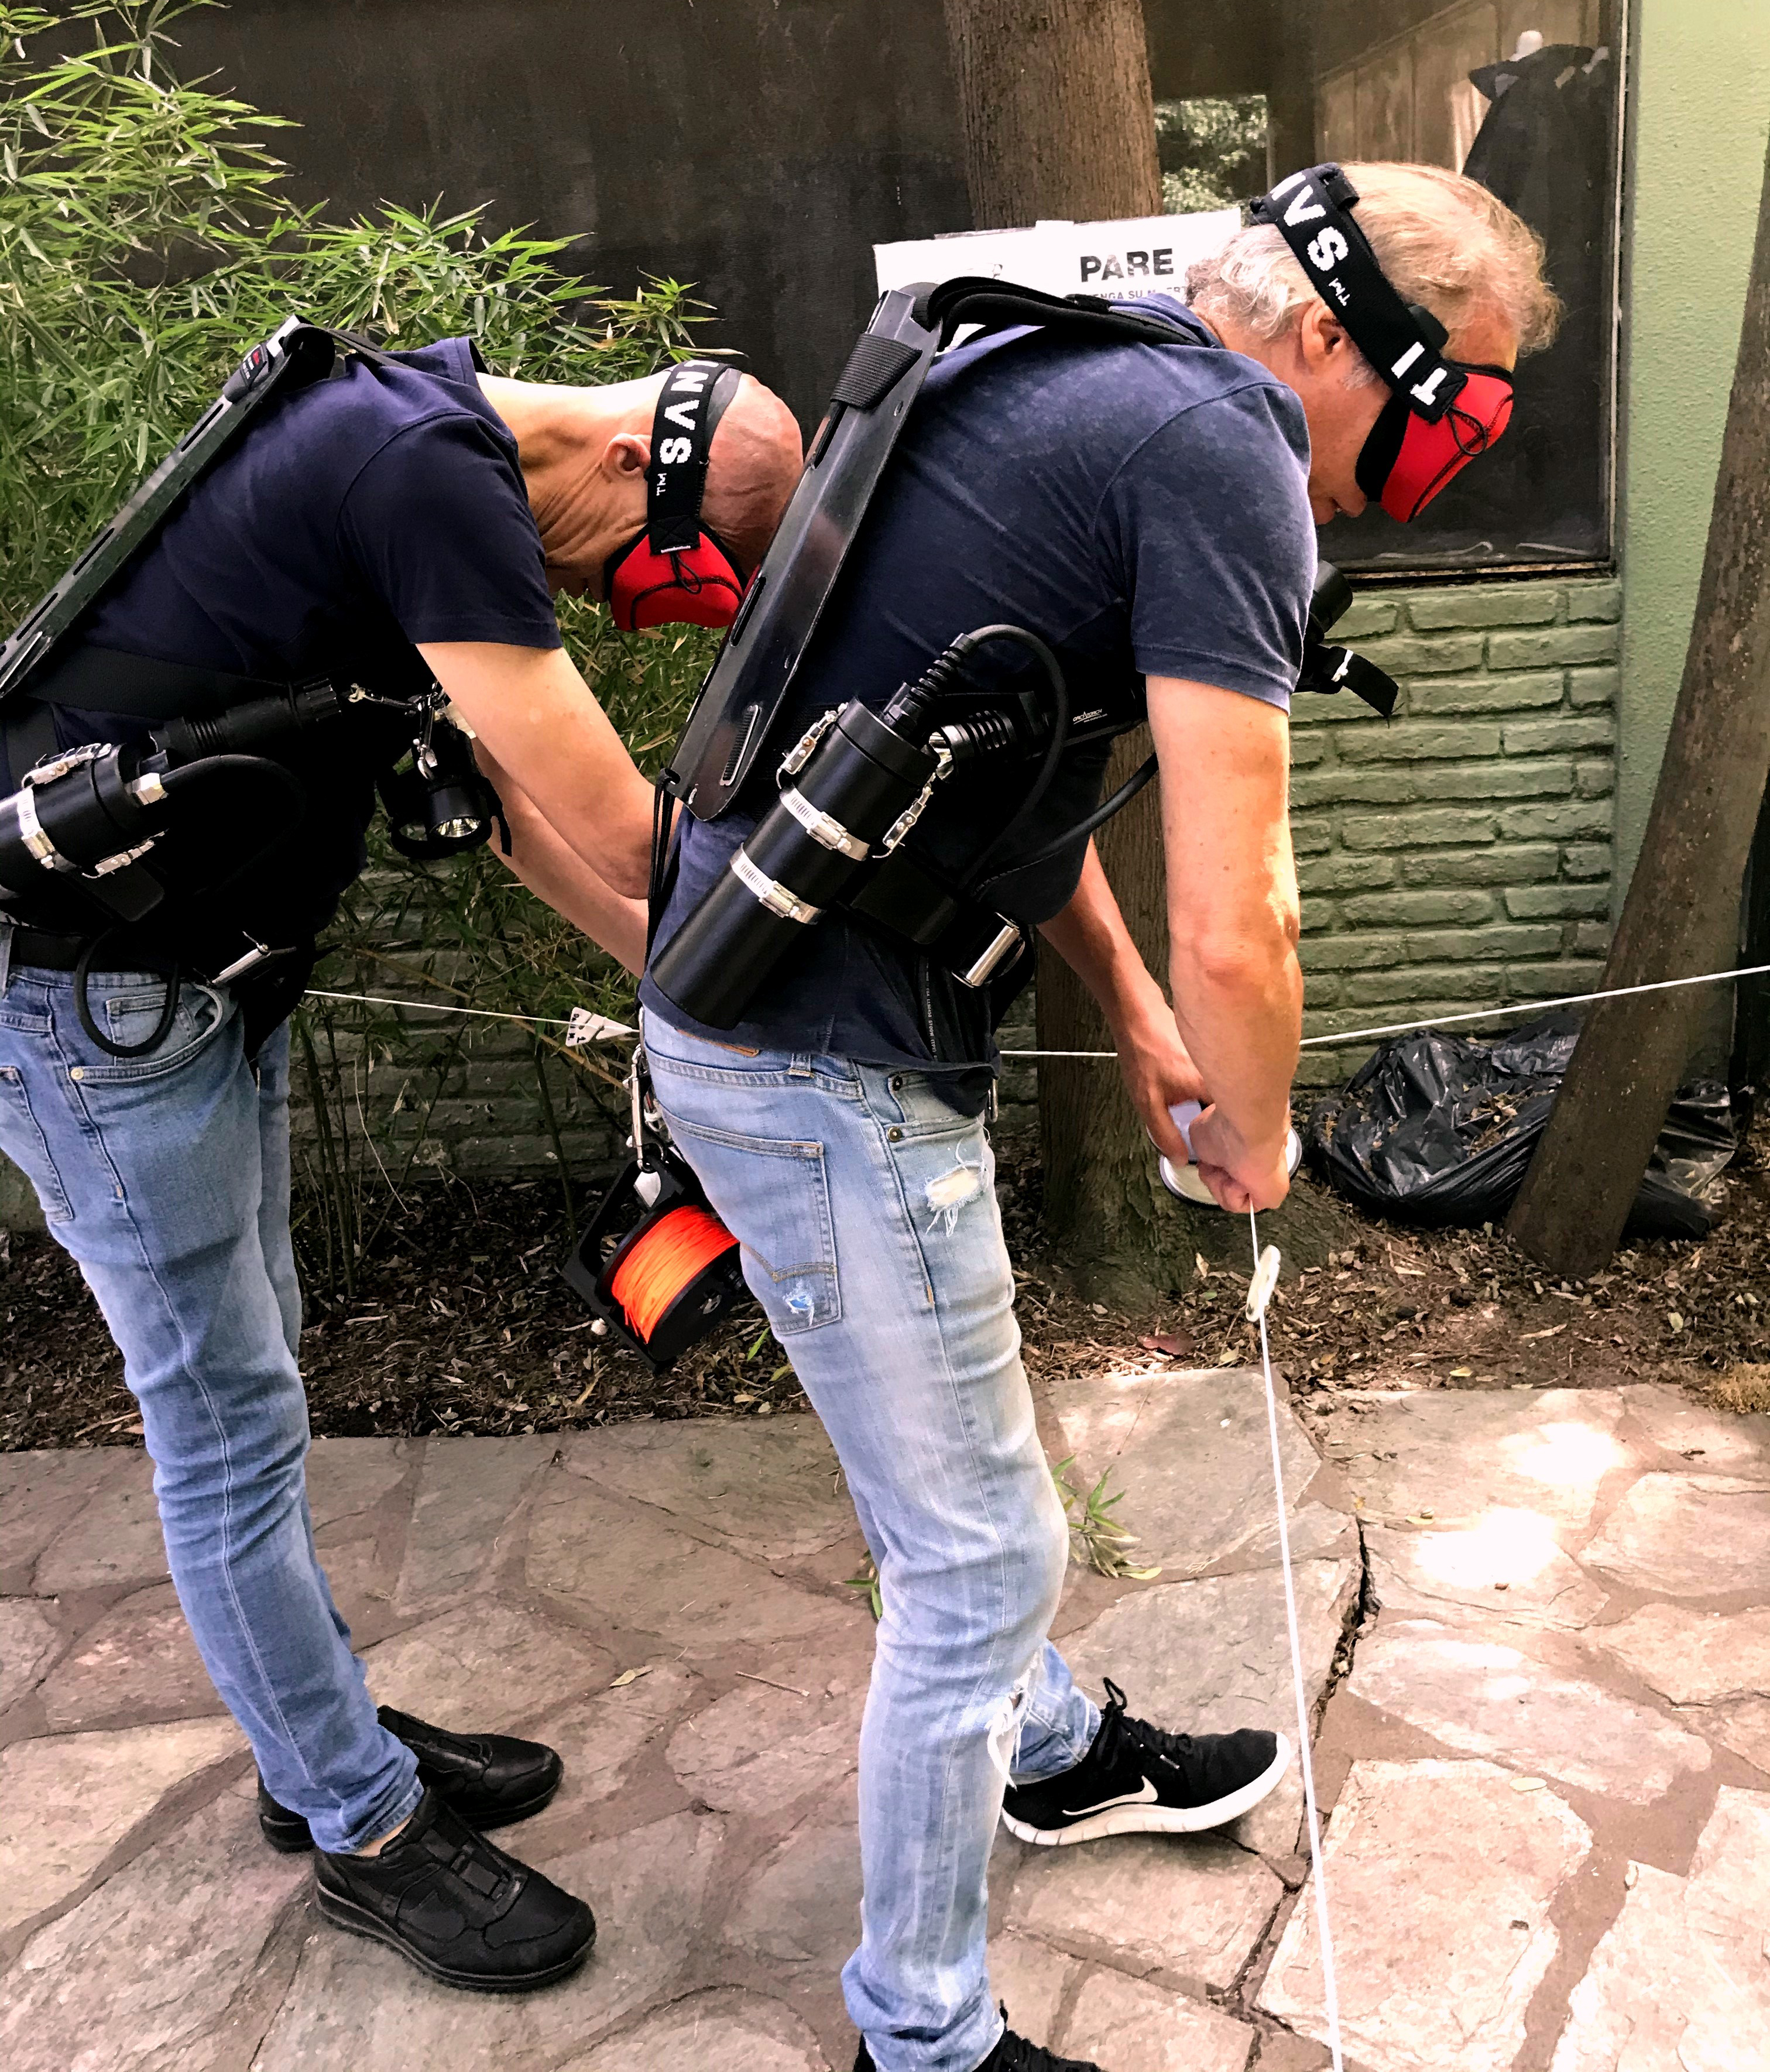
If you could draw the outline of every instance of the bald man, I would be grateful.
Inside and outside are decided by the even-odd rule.
[[[340,1926],[388,1944],[436,1980],[474,1990],[526,1991],[582,1963],[595,1935],[589,1908],[483,1838],[545,1805],[562,1773],[552,1749],[502,1736],[455,1734],[373,1704],[315,1549],[304,1486],[309,1424],[297,1357],[301,1309],[290,1234],[286,1023],[248,1048],[237,984],[166,981],[165,948],[124,927],[102,939],[0,919],[0,1146],[34,1181],[51,1232],[77,1260],[104,1312],[141,1408],[173,1580],[206,1666],[257,1757],[262,1830],[278,1849],[314,1849],[319,1912]],[[0,796],[47,750],[138,738],[158,696],[228,705],[320,678],[400,701],[441,687],[470,726],[509,819],[513,866],[535,890],[635,970],[643,960],[651,792],[561,645],[552,595],[603,595],[610,570],[646,526],[651,433],[663,376],[587,389],[499,380],[483,372],[468,339],[395,355],[351,352],[330,378],[279,393],[187,495],[7,712],[0,737]],[[298,994],[313,940],[362,866],[376,775],[369,713],[354,713],[284,759],[304,795],[300,826],[194,904],[218,945],[180,956],[184,971],[222,971],[244,934],[280,949]],[[743,579],[760,557],[800,468],[799,429],[778,399],[743,376],[713,433],[702,512]],[[446,1709],[470,1717],[474,1693],[463,1687]]]

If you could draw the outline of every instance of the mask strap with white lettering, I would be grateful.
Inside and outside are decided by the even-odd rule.
[[[1467,373],[1443,356],[1444,328],[1430,312],[1405,302],[1386,278],[1368,240],[1349,213],[1361,197],[1337,163],[1326,163],[1292,175],[1250,206],[1252,220],[1277,228],[1320,297],[1379,374],[1416,414],[1434,423],[1442,418],[1466,383]]]
[[[741,379],[739,370],[708,360],[688,360],[669,369],[655,411],[650,466],[647,475],[647,536],[654,553],[689,553],[699,545],[702,531],[700,515],[713,433]]]

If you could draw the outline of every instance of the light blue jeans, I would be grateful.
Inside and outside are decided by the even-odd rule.
[[[306,1818],[321,1849],[352,1850],[399,1824],[421,1796],[413,1757],[380,1723],[314,1548],[304,1481],[310,1427],[296,1358],[301,1307],[290,1236],[287,1028],[264,1044],[256,1078],[243,1053],[240,1013],[225,990],[186,984],[170,1032],[144,1058],[116,1059],[90,1041],[76,1020],[70,973],[4,968],[10,931],[0,925],[0,1147],[32,1180],[53,1235],[76,1259],[125,1358],[125,1377],[141,1408],[172,1578],[201,1655],[223,1700],[244,1730],[273,1797]],[[149,974],[93,973],[88,987],[93,1019],[119,1043],[139,1042],[154,1030],[163,997],[163,981]]]
[[[834,1444],[881,1580],[884,1610],[860,1741],[860,1816],[864,1889],[861,1943],[843,1974],[849,2011],[881,2072],[974,2072],[1002,2029],[986,1976],[987,1868],[1005,1781],[1059,1774],[1086,1754],[1099,1717],[1046,1638],[1066,1563],[1066,1523],[1033,1422],[984,1123],[988,1074],[877,1069],[840,1058],[741,1050],[696,1038],[648,1014],[643,1034],[657,1098],[677,1145],[743,1248],[744,1272]]]

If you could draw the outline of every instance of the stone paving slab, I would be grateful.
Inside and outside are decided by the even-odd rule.
[[[1377,1596],[1386,1609],[1439,1617],[1452,1606],[1477,1610],[1513,1622],[1577,1630],[1591,1623],[1604,1609],[1608,1594],[1557,1544],[1552,1524],[1538,1514],[1495,1508],[1472,1526],[1447,1532],[1428,1527],[1367,1525],[1364,1538]]]
[[[304,1864],[259,1848],[243,1745],[207,1692],[175,1613],[138,1449],[0,1457],[0,2062],[31,2072],[848,2072],[854,2052],[836,1977],[859,1933],[854,1749],[874,1631],[845,1577],[860,1542],[821,1429],[795,1418],[639,1425],[552,1439],[329,1441],[314,1453],[314,1514],[336,1595],[359,1627],[373,1694],[446,1723],[537,1732],[565,1755],[567,1782],[547,1811],[505,1840],[593,1902],[603,1934],[579,1978],[523,2003],[454,1996],[313,1915]],[[1327,1419],[1282,1419],[1308,1694],[1316,1710],[1349,2058],[1357,2072],[1770,2072],[1763,1984],[1770,1774],[1770,1419],[1725,1419],[1665,1387],[1585,1391],[1344,1392]],[[1313,2072],[1323,2061],[1320,1983],[1296,1777],[1231,1832],[1033,1851],[1001,1836],[992,1862],[992,1982],[1025,2033],[1119,2072]],[[1295,1725],[1259,1376],[1112,1374],[1066,1385],[1044,1408],[1047,1442],[1091,1480],[1108,1467],[1159,1581],[1114,1583],[1074,1570],[1058,1630],[1085,1685],[1114,1676],[1138,1711],[1174,1729]]]
[[[1517,1636],[1503,1626],[1467,1622],[1454,1627],[1426,1620],[1385,1621],[1361,1647],[1349,1688],[1352,1695],[1417,1727],[1449,1749],[1499,1758],[1582,1788],[1644,1805],[1660,1798],[1686,1774],[1707,1770],[1712,1759],[1707,1742],[1657,1713],[1583,1677],[1559,1673],[1510,1644]]]
[[[1049,1407],[1065,1453],[1075,1455],[1078,1475],[1090,1486],[1111,1469],[1110,1489],[1127,1490],[1121,1507],[1138,1538],[1139,1564],[1159,1564],[1168,1581],[1197,1575],[1230,1563],[1275,1560],[1277,1531],[1263,1383],[1257,1372],[1239,1370],[1115,1374],[1060,1383],[1051,1392]],[[1343,1546],[1352,1523],[1345,1510],[1304,1497],[1322,1463],[1297,1420],[1287,1416],[1281,1424],[1281,1455],[1291,1517],[1293,1557],[1300,1558]]]
[[[1682,1597],[1717,1597],[1759,1587],[1770,1572],[1770,1482],[1724,1476],[1654,1474],[1644,1476],[1631,1488],[1585,1552],[1586,1566],[1626,1586]]]
[[[1159,1973],[1200,1996],[1230,1988],[1263,1936],[1285,1893],[1281,1880],[1256,1856],[1219,1836],[1123,1838],[1108,1850],[1082,1847],[998,1850],[998,1859],[1019,1857],[1004,1917],[1011,1927],[1052,1947],[1093,1957],[1141,1975]]]
[[[27,1740],[0,1751],[0,1932],[17,1926],[76,1892],[104,1860],[175,1786],[245,1746],[236,1727],[225,1716],[185,1724]]]
[[[1729,1699],[1770,1696],[1770,1607],[1726,1616],[1677,1604],[1653,1603],[1591,1635],[1592,1642],[1624,1663],[1653,1689],[1676,1705],[1709,1705]]]
[[[0,1599],[0,1713],[35,1688],[62,1647],[61,1638],[48,1608],[27,1599]]]
[[[569,1437],[562,1450],[567,1469],[622,1495],[709,1531],[733,1551],[770,1564],[795,1561],[819,1553],[855,1536],[856,1525],[833,1449],[816,1419],[795,1416],[776,1424],[758,1420],[697,1420],[685,1432],[667,1424],[640,1423]]]
[[[57,1732],[146,1718],[164,1719],[214,1714],[220,1705],[172,1587],[170,1582],[125,1597],[89,1629],[43,1683],[42,1699],[45,1721]]]
[[[508,1732],[525,1719],[610,1679],[611,1656],[589,1636],[524,1607],[490,1599],[471,1603],[368,1650],[363,1659],[377,1701],[429,1720],[460,1712],[462,1692],[471,1692],[474,1723],[490,1731]]]
[[[1357,1405],[1361,1414],[1331,1419],[1329,1453],[1346,1470],[1368,1518],[1380,1523],[1424,1519],[1439,1530],[1476,1528],[1494,1510],[1536,1515],[1575,1533],[1590,1526],[1602,1482],[1629,1464],[1628,1449],[1617,1433],[1625,1406],[1620,1390],[1558,1390],[1489,1392],[1419,1391],[1369,1397]]]
[[[1296,1742],[1296,1715],[1281,1578],[1268,1569],[1171,1585],[1160,1583],[1123,1599],[1065,1642],[1065,1654],[1078,1679],[1097,1695],[1108,1675],[1126,1689],[1131,1712],[1160,1723],[1182,1724],[1187,1731],[1225,1732],[1245,1725],[1268,1728]],[[1307,1693],[1313,1704],[1324,1693],[1335,1655],[1359,1601],[1360,1571],[1350,1560],[1303,1561],[1296,1570],[1296,1589]],[[1240,1843],[1272,1856],[1287,1856],[1296,1849],[1303,1807],[1300,1775],[1296,1764],[1276,1790],[1230,1831]]]
[[[230,2053],[226,2016],[259,1966],[279,1919],[308,1882],[307,1863],[265,1848],[251,1800],[230,1792],[196,1813],[181,1831],[137,1858],[27,1943],[0,1999],[0,2058],[11,2072],[60,2072],[101,2064],[136,2067],[167,2056],[184,2072],[204,2072]]]
[[[115,1477],[141,1471],[133,1449],[92,1448],[0,1456],[0,1589],[23,1591],[31,1588],[30,1575],[43,1549],[78,1517]]]
[[[536,1435],[478,1441],[470,1453],[450,1440],[425,1442],[418,1489],[406,1535],[404,1562],[394,1593],[395,1605],[403,1612],[447,1601],[479,1588],[496,1571],[505,1535],[520,1519],[521,1502],[529,1486],[552,1461],[559,1442],[551,1437]]]
[[[1552,2072],[1723,2072],[1770,2063],[1770,1952],[1765,1929],[1767,1896],[1770,1896],[1770,1794],[1723,1789],[1687,1878],[1637,1864],[1620,1915],[1600,1945],[1590,1969],[1572,1994],[1568,2021],[1553,2058]]]
[[[762,1567],[676,1527],[665,1512],[611,1495],[577,1475],[561,1472],[552,1476],[538,1496],[528,1530],[527,1578],[532,1587],[575,1601],[594,1614],[643,1630],[692,1659],[707,1657],[728,1646],[797,1638],[811,1651],[867,1614],[853,1599],[802,1589]]]
[[[1552,1914],[1563,1891],[1585,1861],[1591,1837],[1585,1823],[1550,1790],[1518,1792],[1509,1773],[1487,1762],[1372,1762],[1353,1766],[1324,1839],[1343,2033],[1349,2056],[1378,2072],[1504,2072],[1522,2048],[1529,2002],[1561,1947]],[[1320,2041],[1327,2034],[1312,1874],[1289,1920],[1259,1999],[1259,2008]]]
[[[684,2072],[687,2067],[717,2067],[719,2072],[829,2072],[828,2063],[807,2026],[778,2004],[736,1992],[700,1995],[650,2017],[622,2037],[565,2063],[560,2072]]]
[[[169,1572],[146,1456],[131,1452],[122,1456],[122,1465],[47,1542],[36,1561],[33,1586],[37,1594],[50,1596],[78,1589],[146,1585],[165,1581]]]
[[[1620,1392],[1626,1408],[1622,1431],[1632,1441],[1652,1445],[1706,1472],[1761,1472],[1770,1460],[1770,1414],[1733,1415],[1715,1412],[1680,1390],[1659,1383],[1626,1385]]]

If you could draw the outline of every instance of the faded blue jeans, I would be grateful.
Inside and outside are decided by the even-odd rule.
[[[314,1548],[304,1481],[309,1420],[296,1359],[301,1309],[290,1236],[287,1028],[264,1044],[257,1080],[243,1054],[240,1013],[226,990],[187,983],[169,1034],[146,1057],[117,1060],[91,1042],[76,1018],[70,973],[4,967],[10,931],[0,925],[0,1148],[32,1181],[54,1237],[75,1257],[125,1358],[125,1377],[141,1408],[172,1578],[201,1655],[223,1700],[245,1733],[273,1796],[308,1819],[321,1849],[351,1850],[398,1826],[421,1796],[412,1753],[380,1726]],[[152,974],[92,973],[88,990],[95,1022],[125,1045],[153,1031],[164,984]]]
[[[656,1096],[676,1142],[743,1248],[744,1272],[836,1447],[881,1578],[884,1609],[860,1741],[860,1815],[864,1891],[861,1943],[843,1974],[848,2009],[881,2072],[971,2072],[992,2051],[1002,2029],[986,1976],[987,1867],[1005,1782],[1057,1775],[1083,1758],[1099,1717],[1047,1638],[1067,1559],[1065,1518],[1033,1422],[984,1121],[987,1073],[878,1069],[840,1058],[739,1050],[700,1039],[647,1015],[643,1034]]]

